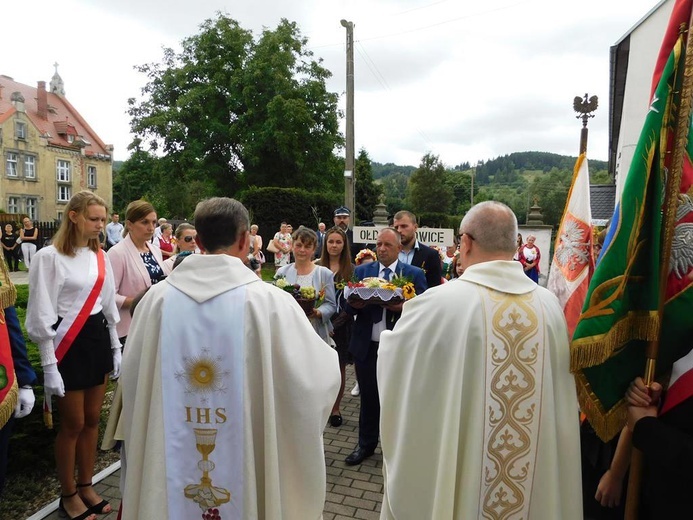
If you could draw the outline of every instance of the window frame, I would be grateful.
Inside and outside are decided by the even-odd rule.
[[[56,166],[56,178],[58,182],[63,183],[71,183],[71,162],[63,159],[57,159]],[[64,175],[65,178],[60,178]]]
[[[36,166],[36,162],[37,157],[33,155],[29,154],[25,154],[23,164],[23,173],[25,179],[36,180],[36,175],[37,171]],[[27,168],[29,164],[31,164],[31,168]],[[31,170],[31,175],[28,174],[29,170]]]
[[[7,205],[8,213],[15,214],[21,214],[21,198],[17,196],[8,196],[7,201]],[[13,203],[14,200],[14,205]]]
[[[19,178],[19,159],[20,155],[16,152],[8,151],[6,154],[6,159],[5,163],[6,165],[5,172],[7,177],[14,178]],[[14,164],[14,173],[10,173],[10,164]],[[11,160],[11,156],[15,158]]]
[[[15,138],[18,140],[26,140],[27,138],[27,131],[28,127],[25,121],[15,121]],[[20,128],[22,129],[20,133]]]
[[[71,197],[71,186],[67,184],[60,184],[58,185],[57,196],[57,202],[62,203],[68,203]],[[66,197],[61,198],[62,192],[62,190],[65,190],[67,194]]]
[[[25,212],[29,218],[33,221],[38,221],[38,199],[35,197],[26,197],[25,202]]]
[[[87,186],[90,188],[97,188],[97,167],[94,165],[87,165]]]

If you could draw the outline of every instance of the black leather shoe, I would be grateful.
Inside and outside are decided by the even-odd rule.
[[[343,419],[341,415],[342,414],[334,414],[329,417],[329,422],[332,427],[338,427],[342,425],[343,423]]]
[[[367,450],[359,446],[350,454],[350,455],[346,457],[345,462],[348,465],[357,465],[367,458],[373,455],[374,450]]]

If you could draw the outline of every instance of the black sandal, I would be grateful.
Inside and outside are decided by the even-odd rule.
[[[78,494],[76,490],[73,494],[67,495],[61,495],[58,507],[60,518],[65,517],[71,520],[84,520],[91,516],[93,513],[90,507],[86,504],[88,508],[85,512],[75,517],[70,517],[63,505],[63,498],[69,498],[73,497]]]
[[[101,515],[102,514],[108,514],[112,512],[112,509],[104,513],[104,508],[110,505],[108,501],[102,500],[98,504],[92,505],[85,499],[80,495],[80,497],[85,504],[89,509],[90,513]],[[76,484],[76,488],[92,487],[92,482],[82,484]]]

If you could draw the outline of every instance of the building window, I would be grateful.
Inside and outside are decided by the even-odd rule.
[[[87,169],[87,183],[88,187],[93,188],[97,187],[96,186],[97,175],[96,174],[96,167],[94,166],[88,166]]]
[[[20,201],[19,197],[15,197],[11,196],[9,197],[8,198],[8,212],[11,214],[18,214],[20,211]]]
[[[58,188],[58,201],[61,202],[67,202],[70,200],[71,196],[71,187],[66,185],[59,185]]]
[[[18,120],[15,124],[15,133],[16,139],[26,140],[27,136],[27,127],[26,123],[19,121]]]
[[[28,179],[36,179],[36,158],[30,155],[24,156],[24,177]]]
[[[18,177],[18,153],[9,152],[7,153],[6,172],[7,176],[14,177]]]
[[[27,216],[33,221],[38,221],[37,214],[37,199],[33,198],[26,198],[26,210]]]
[[[59,222],[62,221],[63,217],[63,211],[57,211],[57,219]]]
[[[57,180],[60,182],[70,182],[70,176],[71,162],[63,160],[57,160]]]

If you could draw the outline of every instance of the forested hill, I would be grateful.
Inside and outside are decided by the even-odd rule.
[[[572,170],[578,157],[568,156],[545,152],[529,151],[527,152],[516,152],[485,161],[481,161],[476,172],[477,178],[482,184],[492,178],[507,176],[511,172],[516,171],[521,174],[525,170],[549,172],[553,167],[562,170]],[[401,166],[390,163],[382,164],[374,161],[372,163],[373,179],[380,179],[394,173],[402,173],[408,177],[416,170],[416,166]],[[607,162],[589,159],[590,170],[607,170]],[[454,170],[463,171],[472,169],[476,166],[466,161],[453,167]]]
[[[506,155],[484,162],[480,162],[476,170],[476,179],[479,184],[487,184],[492,178],[497,183],[510,183],[515,180],[513,177],[526,171],[539,171],[548,172],[554,169],[572,171],[578,157],[566,156],[552,153],[532,151],[533,152],[519,152]],[[590,171],[607,170],[608,166],[607,161],[589,160]],[[468,166],[468,164],[462,164],[457,168],[464,170],[463,166]]]

